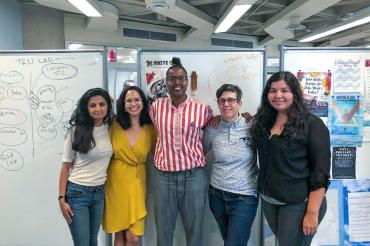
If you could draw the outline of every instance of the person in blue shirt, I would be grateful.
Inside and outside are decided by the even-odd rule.
[[[221,116],[221,120],[216,128],[208,125],[205,129],[203,137],[203,143],[205,154],[212,149],[214,157],[212,162],[210,186],[209,187],[209,202],[210,208],[218,224],[225,245],[230,246],[247,246],[252,226],[255,217],[258,204],[257,185],[258,168],[256,162],[256,150],[252,147],[250,133],[251,123],[246,123],[244,118],[239,113],[242,103],[242,91],[238,86],[230,84],[224,84],[216,92],[217,101]]]

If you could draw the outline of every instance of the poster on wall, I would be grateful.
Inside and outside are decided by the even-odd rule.
[[[164,59],[158,58],[160,59],[145,60],[145,77],[144,79],[146,84],[148,97],[150,102],[152,102],[159,98],[167,96],[168,92],[167,93],[166,80],[166,71],[171,65],[171,59]]]
[[[339,146],[352,147],[361,146],[362,144],[363,114],[361,104],[362,100],[362,96],[359,94],[355,95],[351,94],[345,95],[335,95],[331,96],[329,111],[329,115],[328,124],[330,132],[331,144],[333,146]]]
[[[344,204],[344,225],[345,229],[344,240],[344,245],[361,246],[370,245],[370,179],[366,179],[354,180],[343,180],[343,193],[345,201]]]
[[[297,77],[300,82],[303,94],[304,102],[312,113],[320,117],[328,117],[328,103],[331,87],[331,71],[323,72],[304,72],[300,70],[297,74]]]
[[[365,59],[365,89],[364,108],[364,126],[370,126],[370,59]],[[369,139],[368,141],[370,141]]]
[[[335,179],[355,179],[356,177],[356,147],[333,147],[332,156],[332,178]]]
[[[360,65],[361,59],[359,58],[357,59],[335,59],[335,70],[333,82],[334,93],[347,93],[352,92],[357,93],[355,92],[362,93],[361,80],[361,63]]]

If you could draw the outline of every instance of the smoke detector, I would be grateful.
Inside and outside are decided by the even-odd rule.
[[[146,5],[147,9],[151,10],[154,12],[159,12],[157,13],[163,12],[168,10],[174,5],[175,1],[171,0],[145,0]]]

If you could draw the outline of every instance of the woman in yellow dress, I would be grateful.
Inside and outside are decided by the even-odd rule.
[[[148,112],[148,101],[141,89],[135,86],[130,86],[122,92],[117,102],[117,117],[114,119],[110,128],[111,140],[114,154],[110,163],[105,189],[106,190],[105,207],[103,222],[103,229],[109,233],[115,233],[114,245],[119,246],[124,245],[128,246],[135,245],[139,245],[139,239],[144,233],[146,210],[145,204],[146,184],[146,172],[145,163],[149,152],[154,150],[156,139],[156,132],[154,127],[151,122]]]

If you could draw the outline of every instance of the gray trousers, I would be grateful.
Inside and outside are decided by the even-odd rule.
[[[305,236],[303,232],[303,219],[306,212],[307,205],[307,201],[299,204],[289,205],[291,204],[283,205],[276,205],[265,201],[261,198],[263,212],[268,223],[270,227],[277,239],[280,246],[309,246],[313,238],[313,235],[309,236]],[[321,205],[319,212],[319,224],[324,216],[326,212],[327,207],[326,198],[324,198]]]
[[[180,213],[185,231],[187,246],[203,246],[203,224],[206,196],[206,186],[207,180],[204,168],[197,168],[185,171],[175,172],[163,172],[155,168],[154,167],[153,176],[153,186],[155,216],[157,235],[157,246],[172,246],[177,214]]]

